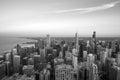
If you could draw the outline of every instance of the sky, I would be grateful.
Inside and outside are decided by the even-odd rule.
[[[120,35],[120,10],[120,0],[0,0],[0,35],[5,36],[5,35],[10,36],[32,36],[36,37],[43,36],[47,34],[49,34],[52,36],[74,36],[75,33],[78,32],[80,36],[91,36],[94,30],[97,34],[99,36],[114,36],[119,37]]]

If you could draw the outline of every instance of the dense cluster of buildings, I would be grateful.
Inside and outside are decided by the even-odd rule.
[[[107,40],[101,41],[96,39],[96,32],[93,32],[93,34],[89,41],[79,39],[78,34],[77,32],[75,35],[75,39],[74,37],[73,41],[65,40],[57,40],[50,37],[50,35],[47,35],[47,37],[42,39],[40,39],[36,42],[32,44],[19,44],[9,52],[7,52],[2,55],[0,55],[0,80],[120,80],[120,42],[116,40],[112,41],[105,41]]]

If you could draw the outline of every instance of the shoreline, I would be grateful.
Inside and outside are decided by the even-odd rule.
[[[17,39],[15,38],[20,39],[24,39],[29,41],[25,41],[21,42],[23,41],[16,43],[13,44],[14,46],[11,45],[11,48],[4,50],[0,50],[0,55],[3,55],[4,53],[11,52],[12,49],[18,44],[32,44],[36,42],[38,40],[34,40],[29,38],[30,39],[23,37],[4,37],[7,38],[13,38]]]

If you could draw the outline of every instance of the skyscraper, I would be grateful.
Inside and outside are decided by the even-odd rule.
[[[93,54],[88,54],[87,57],[87,61],[88,67],[92,65],[94,62],[94,61],[95,58]]]
[[[116,66],[114,66],[110,68],[109,71],[109,80],[120,80],[120,67]]]
[[[79,50],[79,40],[78,33],[75,33],[75,47],[77,50],[78,52]]]
[[[6,75],[9,76],[13,73],[12,72],[11,66],[12,68],[10,61],[7,61],[5,62],[6,66]]]
[[[40,57],[40,55],[34,55],[34,69],[35,71],[39,70]]]
[[[116,58],[117,64],[119,67],[120,65],[120,53],[119,51]]]
[[[68,65],[65,64],[61,65],[57,65],[55,69],[55,80],[75,80],[75,76],[74,75],[76,74],[76,70],[73,70],[75,69],[70,66],[72,65]]]
[[[97,54],[97,50],[96,43],[96,32],[94,31],[92,36],[92,40],[93,46],[92,44],[93,50],[93,54]]]
[[[3,77],[5,77],[5,72],[6,68],[5,70],[5,65],[2,61],[2,63],[0,63],[0,80],[2,80]]]
[[[20,56],[16,55],[13,56],[13,61],[14,73],[19,73],[20,63]]]
[[[72,58],[72,53],[71,53],[68,51],[66,51],[66,60],[71,60]]]
[[[80,44],[79,49],[78,58],[78,62],[81,62],[83,59],[83,50],[84,46],[83,45],[83,41],[81,40],[79,40],[79,46]]]
[[[88,39],[86,47],[87,48],[87,52],[90,53],[90,47],[91,49],[90,42]]]
[[[32,65],[25,65],[23,68],[23,70],[24,74],[30,77],[32,74],[33,76],[34,66]]]
[[[108,55],[108,53],[104,51],[103,50],[100,54],[100,61],[103,63],[107,62],[106,61],[106,59]]]
[[[50,35],[48,33],[47,36],[46,41],[47,47],[50,47],[51,43],[50,39]]]
[[[87,51],[83,51],[83,60],[85,61],[87,58]]]
[[[17,55],[18,53],[17,52],[17,48],[13,48],[12,51],[13,55]]]
[[[89,80],[98,80],[98,68],[96,64],[92,63],[92,64],[89,68]]]
[[[50,80],[50,74],[49,69],[48,71],[45,67],[40,73],[39,78],[41,80]]]
[[[75,70],[76,68],[77,70],[78,65],[78,61],[77,50],[74,48],[72,51],[72,62]]]
[[[45,47],[44,49],[40,49],[40,62],[45,62],[47,60],[45,59],[46,57]]]
[[[5,61],[10,61],[11,63],[11,53],[6,53],[5,56]]]

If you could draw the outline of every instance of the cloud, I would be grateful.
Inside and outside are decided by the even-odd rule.
[[[120,3],[120,1],[116,1],[114,2],[113,2],[106,4],[94,7],[82,8],[73,9],[67,10],[60,10],[52,12],[53,13],[70,13],[75,12],[86,13],[96,11],[105,10],[113,7],[117,4]]]

